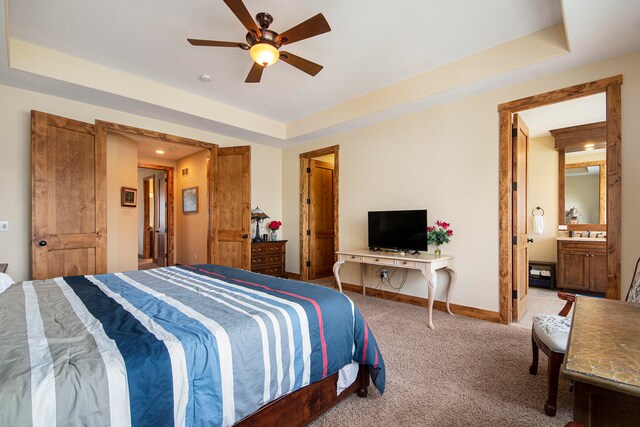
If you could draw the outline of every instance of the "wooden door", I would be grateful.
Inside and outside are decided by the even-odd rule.
[[[513,191],[513,219],[512,223],[513,239],[513,261],[512,266],[513,288],[513,320],[517,321],[523,316],[528,307],[528,232],[527,181],[528,127],[521,118],[515,113],[513,120],[512,142],[513,146],[513,158],[512,173],[514,186]]]
[[[155,210],[156,214],[155,225],[155,251],[154,262],[161,267],[167,266],[168,251],[167,250],[167,234],[168,230],[167,219],[168,195],[167,186],[167,175],[166,171],[163,171],[155,175],[157,194],[154,198],[156,201]]]
[[[334,180],[334,169],[333,164],[312,159],[309,163],[308,175],[309,179],[309,239],[309,280],[332,276],[332,268],[335,261],[334,256],[334,190],[333,186]]]
[[[93,125],[32,110],[31,115],[32,148],[32,279],[44,279],[58,276],[106,273],[106,145],[95,137],[95,129]]]
[[[251,266],[251,173],[250,169],[251,155],[249,145],[239,147],[231,147],[219,148],[217,157],[218,167],[218,176],[215,182],[217,198],[217,238],[214,242],[217,246],[217,250],[212,253],[212,262],[222,265],[250,270]]]
[[[143,212],[143,253],[142,255],[144,259],[148,259],[152,258],[153,231],[152,228],[153,221],[152,216],[154,210],[151,205],[153,202],[152,195],[154,182],[153,177],[149,178],[144,178],[143,183],[143,205],[144,203]]]

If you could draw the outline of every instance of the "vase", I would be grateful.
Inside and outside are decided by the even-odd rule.
[[[272,230],[270,234],[271,239],[269,240],[273,241],[277,241],[277,230]]]
[[[434,252],[434,257],[438,258],[441,257],[441,250],[438,245],[437,247],[436,245],[436,248]]]

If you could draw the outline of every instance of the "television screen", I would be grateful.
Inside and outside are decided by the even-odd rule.
[[[427,251],[427,210],[404,210],[402,211],[374,211],[368,213],[368,245],[370,249],[420,250]]]

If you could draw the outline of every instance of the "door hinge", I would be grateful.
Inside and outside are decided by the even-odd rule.
[[[309,167],[307,167],[306,171],[307,173],[311,173],[311,168]]]
[[[306,264],[307,267],[310,267],[311,265],[310,261],[307,261]]]
[[[518,294],[517,290],[512,290],[512,299],[516,299],[518,298]]]
[[[165,208],[168,208],[168,202],[165,202]]]
[[[518,129],[514,127],[513,129],[512,127],[512,137],[517,137],[518,131]]]
[[[168,181],[168,179],[166,178],[164,178],[164,182],[167,183]]]
[[[512,236],[512,245],[516,245],[517,243],[517,236]]]
[[[306,233],[308,237],[309,236],[311,235],[311,232],[309,228]]]
[[[309,206],[311,204],[311,200],[309,197],[306,202]]]
[[[165,228],[165,233],[168,233],[168,228]]]
[[[517,191],[517,182],[512,182],[512,191],[515,191],[513,192]]]

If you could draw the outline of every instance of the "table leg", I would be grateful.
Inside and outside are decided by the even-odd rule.
[[[345,262],[344,260],[339,260],[334,264],[333,269],[334,276],[340,292],[342,293],[342,287],[339,274],[339,271],[341,267]]]
[[[431,329],[435,329],[432,318],[433,308],[437,286],[437,275],[435,271],[423,270],[421,271],[427,280],[428,286],[428,327]]]
[[[362,291],[362,295],[366,295],[366,291],[365,293],[366,287],[366,264],[362,263],[361,264],[361,275]]]
[[[453,315],[452,311],[450,309],[450,296],[453,289],[456,283],[457,279],[457,274],[454,269],[450,267],[446,267],[447,272],[448,271],[450,279],[447,291],[446,304],[446,308],[448,313],[452,315]]]

